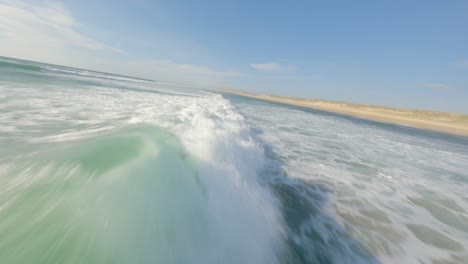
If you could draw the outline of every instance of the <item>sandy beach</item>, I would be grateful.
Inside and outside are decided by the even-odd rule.
[[[468,136],[468,115],[455,113],[449,113],[425,110],[421,110],[403,109],[386,107],[330,101],[295,98],[256,94],[239,91],[229,90],[220,90],[220,91],[247,97],[298,106],[321,110],[331,112],[377,121],[398,124],[424,129],[464,136]]]

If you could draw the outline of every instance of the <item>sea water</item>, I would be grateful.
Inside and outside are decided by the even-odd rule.
[[[396,263],[465,263],[468,255],[468,138],[385,124],[318,111],[148,80],[0,57],[0,263]]]

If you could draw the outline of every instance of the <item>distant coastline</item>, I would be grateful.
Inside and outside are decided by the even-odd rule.
[[[219,90],[222,92],[268,101],[276,102],[336,113],[377,121],[402,125],[457,135],[468,136],[468,115],[455,113],[449,113],[425,110],[419,110],[403,109],[377,106],[320,100],[305,99],[255,94],[241,91],[229,90]]]

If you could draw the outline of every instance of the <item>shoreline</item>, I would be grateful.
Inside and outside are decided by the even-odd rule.
[[[439,112],[438,111],[405,109],[377,106],[320,100],[293,98],[269,95],[255,94],[241,91],[227,90],[217,90],[221,92],[262,100],[286,104],[335,113],[376,121],[381,122],[401,125],[439,132],[468,137],[468,115],[463,114]]]

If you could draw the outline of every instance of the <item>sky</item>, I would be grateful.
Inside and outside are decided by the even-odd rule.
[[[394,0],[252,1],[204,1],[187,1],[105,0],[20,1],[0,0],[0,56],[14,57],[152,79],[203,88],[229,88],[259,93],[380,105],[468,113],[468,1],[456,0]]]

